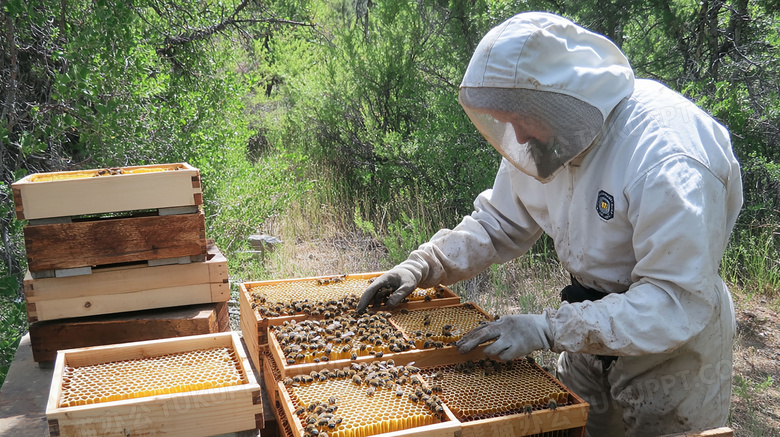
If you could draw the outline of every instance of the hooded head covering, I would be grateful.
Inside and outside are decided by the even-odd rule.
[[[548,182],[565,165],[588,148],[598,134],[611,110],[633,91],[634,75],[627,59],[620,49],[605,37],[589,31],[557,15],[538,12],[520,13],[489,31],[479,44],[468,66],[460,87],[459,100],[474,124],[491,144],[517,168],[543,182]]]

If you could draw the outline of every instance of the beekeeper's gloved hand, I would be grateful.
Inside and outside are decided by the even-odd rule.
[[[403,267],[397,266],[376,278],[364,292],[358,304],[357,311],[362,312],[366,310],[369,305],[379,306],[387,299],[386,304],[388,308],[392,308],[396,306],[417,288],[418,279],[411,271]]]
[[[506,361],[527,355],[534,351],[551,348],[552,342],[552,331],[546,315],[521,314],[517,315],[502,316],[499,320],[481,325],[464,335],[456,344],[459,352],[463,354],[468,353],[480,344],[495,339],[495,342],[483,349],[486,355]]]

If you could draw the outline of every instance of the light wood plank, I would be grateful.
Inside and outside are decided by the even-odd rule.
[[[228,277],[227,260],[213,243],[209,242],[207,261],[184,264],[149,267],[144,264],[127,265],[118,267],[108,267],[92,269],[90,274],[65,277],[34,279],[31,272],[27,272],[24,282],[25,295],[28,302],[36,302],[53,299],[96,296],[110,294],[122,294],[145,290],[164,289],[171,287],[200,284],[219,283],[227,283]]]
[[[35,316],[38,321],[54,320],[75,317],[82,317],[168,307],[226,301],[230,299],[228,283],[211,284],[207,283],[136,291],[118,294],[109,294],[46,300],[38,300],[35,305]]]
[[[35,181],[35,179],[51,175],[77,173],[79,172],[62,172],[50,174],[36,174],[30,175],[13,184],[17,218],[27,220],[52,217],[70,216],[196,205],[202,204],[202,195],[199,170],[185,163],[129,167],[122,169],[155,168],[164,168],[169,171],[133,174],[112,175],[61,180]],[[85,172],[98,173],[96,169]]]

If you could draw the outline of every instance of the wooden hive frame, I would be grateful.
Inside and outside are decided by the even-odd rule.
[[[185,163],[155,165],[124,167],[110,170],[116,173],[120,170],[126,174],[108,174],[104,176],[94,177],[107,169],[31,174],[11,185],[13,194],[17,218],[21,220],[30,220],[114,212],[202,205],[201,183],[199,170]],[[55,180],[59,177],[68,179]]]
[[[54,371],[46,412],[51,437],[64,436],[97,435],[110,437],[170,435],[207,436],[259,428],[263,427],[263,414],[261,390],[255,378],[237,333],[222,333],[59,351]],[[214,389],[207,389],[67,407],[59,406],[66,366],[85,366],[116,361],[132,360],[206,349],[215,347],[229,348],[234,352],[245,379],[244,384]]]
[[[29,270],[24,281],[24,288],[29,322],[61,319],[194,304],[229,301],[230,297],[228,279],[227,260],[213,243],[209,241],[208,254],[204,262],[155,266],[142,265],[138,264],[92,269],[91,274],[55,278],[33,279]]]
[[[511,412],[497,413],[493,417],[474,419],[458,417],[461,422],[462,437],[478,437],[496,435],[529,436],[546,436],[551,435],[573,437],[584,437],[585,429],[589,412],[589,404],[566,387],[562,383],[536,363],[531,363],[530,368],[537,373],[540,379],[560,388],[561,392],[565,393],[566,401],[552,410],[548,408],[534,409],[533,411],[508,414]],[[438,365],[422,369],[421,373],[431,372],[431,369],[442,367]],[[448,404],[452,410],[456,410],[453,406]]]
[[[286,321],[300,321],[312,317],[305,314],[300,314],[275,317],[263,317],[259,312],[252,308],[252,300],[251,293],[253,288],[284,283],[299,283],[329,279],[335,277],[331,275],[314,277],[248,282],[240,283],[239,288],[240,323],[243,336],[250,356],[257,367],[261,368],[260,354],[268,348],[268,329],[269,325],[281,324]],[[399,311],[402,307],[408,309],[424,308],[451,305],[460,303],[460,297],[446,286],[440,286],[444,294],[443,298],[435,298],[430,301],[417,301],[404,303],[398,306]],[[368,280],[379,276],[385,272],[367,272],[369,273],[348,274],[347,277]]]
[[[380,359],[372,355],[366,355],[360,356],[353,360],[349,359],[332,360],[327,362],[311,363],[287,364],[284,352],[276,337],[270,333],[267,351],[274,361],[282,378],[292,376],[299,375],[334,367],[341,367],[353,362],[367,362],[384,359],[392,359],[400,363],[406,363],[415,362],[417,366],[428,366],[440,363],[456,363],[466,359],[478,359],[484,356],[480,347],[465,355],[460,354],[455,346],[445,346],[440,348],[414,349],[401,352],[384,354]],[[484,315],[487,320],[493,320],[491,316],[472,303],[466,304],[450,305],[428,308],[417,308],[417,310],[434,310],[468,306],[473,308]],[[399,313],[401,308],[393,309],[393,313]],[[410,339],[406,333],[399,329],[403,335]]]
[[[460,436],[461,424],[448,408],[443,404],[444,414],[445,420],[439,423],[411,428],[397,431],[376,433],[371,435],[375,437],[455,437]],[[277,391],[279,395],[279,402],[284,413],[284,418],[291,428],[293,437],[304,437],[304,426],[298,416],[294,414],[294,405],[288,391],[280,381],[277,385]]]
[[[55,362],[59,350],[98,346],[121,343],[227,332],[230,328],[228,302],[215,302],[217,303],[180,306],[123,313],[37,322],[29,325],[29,332],[34,362]]]
[[[566,405],[558,406],[555,410],[545,409],[536,409],[530,413],[498,414],[493,417],[470,420],[461,420],[444,401],[443,406],[447,407],[447,414],[459,423],[457,436],[466,437],[479,437],[499,435],[524,436],[552,436],[583,437],[590,407],[578,396],[569,390],[537,364],[532,364],[540,375],[558,385],[567,393],[568,401]],[[295,407],[287,388],[280,379],[277,372],[273,372],[277,380],[272,376],[264,376],[269,394],[273,392],[275,414],[279,429],[293,430],[292,435],[298,437],[302,435],[303,424],[294,413]],[[441,363],[437,363],[435,359],[431,359],[419,366],[422,374],[429,372],[431,368],[441,367]],[[395,436],[422,435],[429,434],[417,434],[418,430],[407,430],[391,433]],[[450,364],[485,358],[481,347],[479,357],[463,356],[461,361],[450,362]],[[275,364],[266,364],[264,372],[271,371]],[[395,360],[397,364],[406,364],[406,357],[400,356],[401,361]],[[415,367],[420,363],[414,362]]]

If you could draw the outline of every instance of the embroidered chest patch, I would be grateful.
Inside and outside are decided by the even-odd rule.
[[[614,216],[614,200],[613,196],[606,192],[602,190],[599,191],[596,205],[596,209],[600,217],[605,220],[611,220]]]

